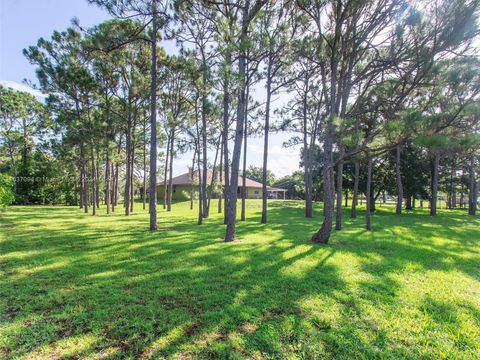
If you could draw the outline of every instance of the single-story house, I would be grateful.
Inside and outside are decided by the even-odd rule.
[[[191,173],[186,173],[172,178],[172,199],[177,200],[185,200],[190,199],[190,195],[193,189],[194,198],[198,198],[198,188],[199,184],[198,177],[198,171],[196,171],[192,179]],[[246,182],[245,186],[247,198],[256,199],[262,198],[262,183],[246,178]],[[285,199],[286,189],[278,188],[267,186],[268,197],[275,199]],[[212,194],[214,198],[218,196],[222,190],[219,185],[219,175],[218,171],[215,175],[216,179],[216,185],[214,182],[214,190]],[[157,185],[157,196],[159,200],[163,199],[165,191],[163,181]],[[239,196],[242,194],[243,182],[243,177],[239,175],[237,192]],[[208,169],[207,176],[207,186],[211,186],[212,180],[213,172]],[[222,187],[225,183],[224,176],[222,176]],[[167,184],[167,191],[168,189],[168,182]]]

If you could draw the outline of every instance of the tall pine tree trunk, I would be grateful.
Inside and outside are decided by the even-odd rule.
[[[127,121],[126,138],[126,176],[124,192],[124,201],[125,215],[128,216],[130,215],[130,206],[131,184],[131,150],[132,146],[131,145],[132,123],[130,105],[130,100],[129,102],[128,117]]]
[[[219,176],[220,189],[218,201],[218,213],[222,213],[222,207],[223,187],[223,175],[224,171],[223,166],[224,148],[223,135],[222,133],[222,140],[220,154]]]
[[[351,217],[353,219],[357,217],[358,194],[359,185],[359,181],[360,165],[358,161],[355,161],[354,168],[354,185],[352,198]]]
[[[245,93],[246,71],[245,67],[246,63],[246,50],[245,48],[247,39],[249,19],[248,18],[248,7],[244,6],[242,10],[242,29],[239,41],[240,49],[238,64],[238,80],[239,84],[238,93],[236,124],[234,147],[232,154],[231,171],[230,181],[226,198],[226,225],[225,242],[235,241],[236,225],[237,192],[238,186],[238,176],[240,160],[241,149],[243,137],[245,114]]]
[[[343,170],[344,164],[343,159],[344,153],[344,149],[345,148],[341,147],[340,152],[340,159],[337,166],[337,180],[336,197],[337,195],[336,202],[336,215],[335,230],[341,230],[342,226],[342,203],[343,193],[342,195],[343,187]]]
[[[151,75],[150,106],[151,117],[150,124],[151,134],[150,149],[149,196],[150,227],[150,231],[157,231],[157,214],[156,210],[157,192],[156,186],[157,166],[157,145],[156,110],[157,75],[157,16],[156,1],[152,1],[152,10],[153,18],[152,24]]]
[[[143,132],[143,187],[142,192],[143,210],[147,209],[146,208],[146,171],[147,173],[146,166],[146,142],[147,144],[146,135],[146,116],[144,112]]]
[[[451,208],[456,208],[456,188],[455,184],[456,168],[456,164],[455,160],[454,160],[451,171],[450,188],[451,186]]]
[[[396,214],[399,215],[402,213],[403,191],[403,186],[401,176],[401,146],[397,144],[396,149],[396,154],[395,169],[396,175],[397,193],[396,210]]]
[[[194,190],[194,176],[196,157],[197,153],[198,152],[194,151],[194,155],[192,161],[192,166],[190,172],[191,185],[190,194],[190,210],[193,210],[193,206]]]
[[[130,183],[130,212],[132,213],[134,210],[134,168],[135,162],[134,164],[135,154],[135,145],[132,140],[131,160],[131,167],[130,174],[131,178]]]
[[[469,174],[469,192],[468,197],[469,199],[468,214],[472,216],[476,215],[477,205],[477,186],[475,170],[475,160],[473,154],[470,159]]]
[[[107,136],[107,140],[105,156],[106,159],[105,164],[105,197],[106,213],[110,215],[110,204],[111,188],[110,159],[110,145],[108,135]]]
[[[85,146],[83,140],[81,140],[80,145],[80,153],[82,170],[81,187],[84,209],[84,213],[88,213],[89,200],[88,193],[87,163],[85,151]]]
[[[95,216],[96,214],[96,167],[95,160],[94,147],[93,140],[94,139],[90,138],[90,152],[92,176],[92,182],[91,180],[92,186],[92,215]]]
[[[195,103],[196,132],[195,149],[197,153],[197,165],[198,169],[199,189],[199,198],[198,217],[197,224],[202,226],[203,220],[203,208],[202,201],[203,197],[202,193],[203,189],[202,184],[202,177],[200,157],[201,150],[200,147],[200,137],[199,122],[198,111],[197,100]]]
[[[203,221],[203,216],[202,195],[203,190],[202,183],[202,176],[200,160],[200,150],[198,147],[197,154],[197,161],[199,185],[199,200],[198,205],[199,203],[198,214],[197,223],[198,225],[202,225]]]
[[[262,210],[261,223],[266,225],[267,221],[267,201],[268,197],[267,190],[267,182],[268,160],[269,129],[270,117],[271,90],[271,61],[269,58],[267,73],[267,94],[265,114],[264,135],[263,163],[262,176]]]
[[[247,194],[246,179],[246,173],[247,151],[248,127],[248,113],[249,91],[249,85],[247,82],[246,86],[245,103],[245,108],[244,117],[245,115],[244,124],[245,128],[244,129],[244,139],[243,158],[242,185],[242,189],[241,196],[242,194],[241,205],[241,221],[245,221],[246,215],[246,198]],[[248,74],[248,64],[246,64],[246,71]]]
[[[170,144],[172,136],[170,131],[168,132],[167,141],[167,151],[165,160],[164,175],[164,184],[163,205],[163,209],[165,210],[167,206],[167,202],[168,188],[167,186],[168,182],[168,166],[170,159]]]
[[[435,152],[434,155],[433,161],[431,191],[432,192],[430,211],[430,215],[433,216],[437,215],[437,201],[438,193],[439,171],[439,156],[438,152]]]
[[[98,210],[100,206],[100,167],[99,165],[100,161],[98,151],[96,154],[96,164],[95,183],[95,188],[96,206]]]
[[[110,174],[111,180],[111,188],[110,192],[111,206],[111,212],[113,213],[115,212],[116,200],[116,193],[117,189],[116,184],[116,178],[117,176],[115,172],[115,168],[113,162],[112,162],[110,166],[111,168],[111,172],[110,170],[111,176]]]
[[[408,210],[412,210],[412,194],[411,196],[410,191],[407,190],[405,193],[405,209]]]
[[[223,162],[224,170],[223,168],[224,183],[223,187],[224,203],[224,224],[227,224],[227,201],[229,189],[230,180],[229,178],[230,174],[228,144],[229,120],[229,110],[230,100],[229,87],[228,74],[226,79],[225,79],[223,95],[223,158]],[[231,64],[227,55],[227,65]]]
[[[333,162],[332,156],[333,144],[333,135],[329,135],[324,142],[324,168],[323,172],[324,192],[324,220],[320,229],[312,237],[311,241],[321,243],[328,243],[332,229],[335,198]]]
[[[173,163],[174,137],[174,133],[173,131],[171,140],[170,151],[169,172],[168,192],[167,203],[167,211],[171,211],[172,207],[173,186]]]
[[[303,133],[303,140],[304,162],[304,172],[305,194],[305,216],[310,219],[313,215],[312,189],[311,158],[311,149],[308,143],[307,109],[308,83],[307,88],[304,93],[302,104],[302,111]]]
[[[83,171],[83,167],[81,161],[79,161],[78,169],[80,174],[79,180],[78,182],[79,200],[79,208],[83,210],[84,202],[83,183],[84,176]],[[14,191],[15,193],[15,188]]]
[[[210,208],[211,200],[213,194],[214,188],[216,182],[217,170],[217,165],[218,157],[220,149],[221,138],[220,138],[217,143],[212,172],[212,176],[210,182],[209,189],[207,197],[207,210],[208,214],[210,212]],[[220,154],[220,157],[222,157],[222,154]]]
[[[368,160],[367,173],[366,194],[366,229],[367,231],[371,231],[371,222],[372,202],[372,198],[371,194],[372,190],[372,173],[373,161],[371,158]]]
[[[202,188],[202,195],[201,199],[202,207],[202,215],[204,218],[208,218],[207,195],[208,174],[207,143],[207,113],[206,115],[207,101],[205,93],[202,97],[202,180],[201,184]],[[204,85],[206,80],[205,70],[204,73]]]
[[[117,206],[118,204],[119,186],[119,165],[118,160],[115,166],[115,185],[113,190],[114,192],[114,206]]]
[[[117,160],[116,160],[114,173],[115,173],[114,181],[114,185],[112,191],[113,191],[112,198],[113,202],[112,203],[112,211],[114,211],[114,207],[118,205],[118,197],[119,191],[118,193],[119,183],[119,169],[120,165],[119,162],[119,158],[121,153],[122,145],[122,134],[120,134],[120,136],[117,148]]]

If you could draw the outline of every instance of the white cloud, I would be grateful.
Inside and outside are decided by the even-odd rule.
[[[301,145],[285,148],[280,145],[273,145],[269,148],[268,165],[268,169],[273,172],[276,177],[279,178],[299,170],[300,156]],[[263,144],[261,139],[251,139],[247,146],[247,168],[251,165],[259,167],[263,167]],[[193,153],[191,151],[183,154],[179,154],[174,160],[173,167],[173,172],[174,176],[185,173],[191,165]],[[215,155],[211,149],[208,154],[208,161],[212,163]],[[243,161],[241,157],[240,166],[240,170],[242,167]],[[163,165],[158,164],[163,169]]]
[[[47,96],[40,91],[32,88],[27,85],[8,80],[0,80],[0,84],[6,87],[12,88],[13,90],[25,92],[29,93],[37,98],[38,100],[43,101]]]
[[[268,169],[272,171],[276,177],[282,177],[289,174],[299,169],[301,145],[285,148],[279,145],[274,145],[269,147],[268,158]],[[250,144],[247,146],[248,150],[247,164],[261,167],[263,164],[263,147],[256,144]]]

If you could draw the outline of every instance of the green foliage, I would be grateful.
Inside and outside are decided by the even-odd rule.
[[[30,153],[26,162],[22,162],[17,173],[15,185],[15,204],[61,204],[72,205],[76,203],[76,190],[75,177],[61,169],[66,165],[62,164],[60,160],[53,158],[41,150],[37,150]]]
[[[12,188],[13,186],[13,181],[12,177],[6,175],[0,174],[0,210],[5,209],[7,205],[11,205],[14,201],[15,197],[14,198],[14,193]]]
[[[43,166],[44,162],[35,163],[34,155],[40,151],[36,148],[36,142],[42,141],[42,136],[51,125],[48,112],[44,104],[39,102],[36,98],[27,93],[14,90],[0,86],[0,123],[1,127],[0,134],[0,156],[4,158],[1,165],[1,171],[14,177],[15,184],[14,189],[15,192],[14,197],[16,203],[30,203],[28,194],[31,190],[26,182],[21,180],[31,176],[31,166]],[[6,199],[11,200],[7,193]]]
[[[246,171],[246,177],[255,181],[262,183],[263,175],[263,168],[261,167],[256,167],[252,165],[250,165],[248,169]],[[270,186],[274,184],[276,180],[274,175],[272,171],[268,170],[267,171],[267,179],[266,183]]]
[[[287,196],[292,199],[299,199],[304,198],[305,194],[304,175],[303,171],[296,171],[290,175],[285,176],[277,180],[273,185],[273,186],[285,189],[287,189]]]
[[[417,145],[425,147],[429,149],[434,152],[444,150],[451,146],[451,141],[447,136],[443,135],[436,134],[431,136],[424,135],[418,136],[414,141]]]

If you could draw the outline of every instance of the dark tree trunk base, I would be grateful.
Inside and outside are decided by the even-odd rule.
[[[313,235],[310,241],[314,243],[327,244],[329,240],[330,236],[330,231],[324,230],[322,227],[318,232]]]

